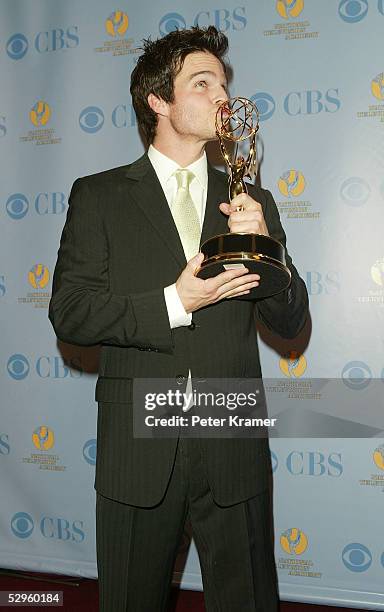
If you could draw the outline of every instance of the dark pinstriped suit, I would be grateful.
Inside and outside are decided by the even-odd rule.
[[[225,378],[234,377],[260,377],[261,373],[254,318],[255,314],[269,327],[284,337],[294,337],[303,326],[307,312],[307,295],[305,287],[287,254],[287,264],[293,274],[290,290],[256,303],[250,301],[225,300],[193,313],[194,330],[185,326],[170,330],[163,289],[175,281],[186,264],[182,247],[169,207],[148,157],[144,156],[132,164],[78,180],[73,186],[67,220],[63,233],[55,274],[49,315],[58,337],[66,342],[82,345],[102,344],[100,371],[95,396],[99,403],[96,490],[104,497],[135,506],[150,507],[159,503],[164,495],[175,459],[177,439],[152,440],[132,438],[131,383],[132,378],[188,376],[189,368],[195,377]],[[200,451],[206,477],[214,499],[220,506],[229,506],[255,496],[267,488],[270,461],[267,441],[247,439],[200,440]],[[209,166],[207,204],[201,240],[227,231],[227,219],[218,209],[218,203],[227,200],[227,177]],[[285,237],[274,201],[269,192],[251,187],[248,193],[261,203],[270,235],[285,243]]]

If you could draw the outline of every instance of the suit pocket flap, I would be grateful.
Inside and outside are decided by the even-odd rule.
[[[132,403],[132,391],[133,383],[132,379],[124,378],[120,378],[100,377],[97,382],[96,386],[95,397],[96,401],[100,402],[123,403]]]

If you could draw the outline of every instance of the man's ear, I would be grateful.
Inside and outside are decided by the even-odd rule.
[[[148,104],[150,107],[157,115],[166,116],[168,115],[168,104],[161,98],[152,93],[150,93],[147,98]]]

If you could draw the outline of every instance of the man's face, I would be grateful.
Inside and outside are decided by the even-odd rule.
[[[167,116],[170,130],[182,140],[192,142],[205,142],[216,139],[215,120],[217,108],[222,102],[228,99],[227,92],[227,81],[222,64],[215,56],[207,52],[193,52],[186,57],[182,68],[176,77],[174,83],[174,102],[167,105]]]

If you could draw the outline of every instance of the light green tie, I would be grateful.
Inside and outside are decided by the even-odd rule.
[[[177,191],[172,206],[172,213],[183,247],[187,261],[197,254],[199,249],[201,230],[198,214],[190,193],[190,185],[195,175],[190,171],[186,169],[178,169],[175,173],[177,184]]]

